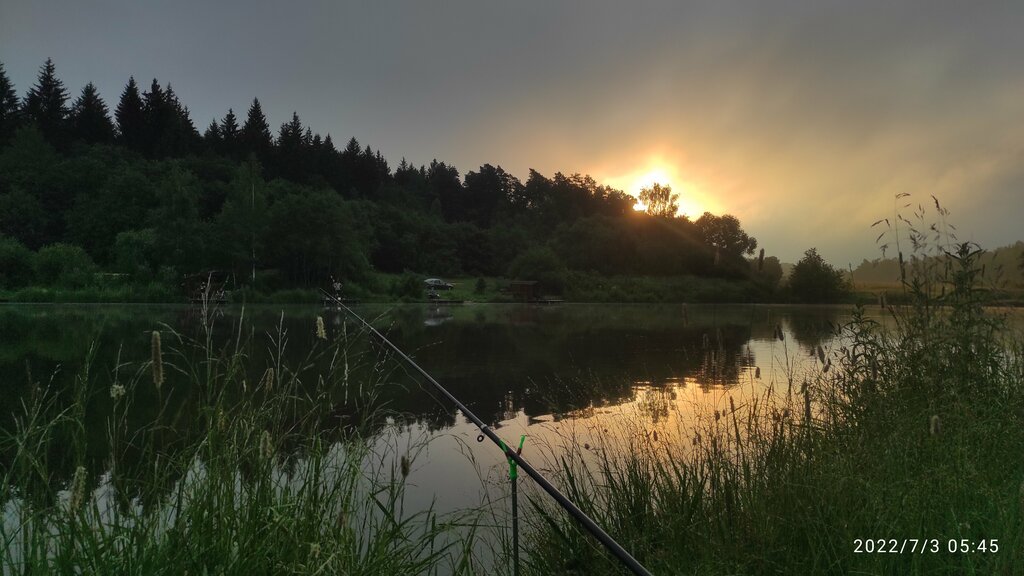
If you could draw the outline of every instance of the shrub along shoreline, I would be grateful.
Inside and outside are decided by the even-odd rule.
[[[630,449],[598,452],[595,460],[577,453],[564,457],[554,467],[566,492],[656,574],[1019,574],[1024,562],[1024,388],[1024,336],[990,308],[975,284],[981,268],[967,255],[945,277],[913,279],[905,296],[909,304],[889,308],[895,326],[888,329],[867,318],[859,306],[851,322],[837,329],[835,344],[828,350],[818,348],[815,376],[803,382],[779,382],[755,403],[717,413],[674,438],[639,442],[634,438],[619,439]],[[535,500],[530,563],[531,574],[621,574],[621,567],[543,500]],[[940,297],[928,288],[930,280],[941,280],[952,288]]]

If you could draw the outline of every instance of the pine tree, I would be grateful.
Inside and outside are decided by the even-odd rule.
[[[0,62],[0,145],[8,140],[13,133],[17,124],[19,116],[19,101],[13,84],[6,74],[2,62]]]
[[[293,112],[293,116],[291,121],[281,125],[279,132],[277,144],[280,148],[287,148],[297,150],[302,147],[303,139],[303,133],[301,121],[296,112]]]
[[[90,82],[83,89],[81,94],[72,107],[71,114],[72,139],[81,140],[87,143],[111,143],[114,138],[114,127],[109,116],[109,111],[107,106],[100,96],[95,85]]]
[[[210,121],[210,123],[203,135],[204,142],[208,149],[219,151],[222,146],[220,127],[216,119]]]
[[[221,122],[220,127],[220,134],[222,142],[221,152],[232,157],[236,156],[239,150],[240,138],[240,133],[236,117],[230,107],[228,113]]]
[[[260,161],[265,161],[272,147],[272,138],[269,126],[258,99],[254,99],[248,111],[247,119],[242,128],[240,136],[241,149],[245,155],[255,155]]]
[[[121,96],[115,113],[119,134],[119,141],[129,148],[138,151],[142,151],[146,135],[146,118],[143,101],[137,84],[134,77],[130,77]]]
[[[165,153],[175,156],[182,156],[187,154],[197,147],[201,138],[190,117],[189,109],[180,103],[169,82],[165,94],[165,104],[169,114],[169,120],[168,127],[169,133],[166,139],[167,144]]]
[[[37,84],[29,90],[24,103],[23,113],[28,121],[34,122],[52,144],[59,146],[65,142],[69,110],[67,106],[68,94],[63,82],[56,77],[53,61],[49,57],[40,70]]]
[[[305,156],[306,148],[303,128],[297,113],[293,112],[292,120],[281,125],[279,132],[277,143],[278,174],[288,179],[299,181],[306,176],[306,168]]]

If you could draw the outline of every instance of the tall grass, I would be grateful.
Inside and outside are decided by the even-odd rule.
[[[121,362],[99,375],[88,360],[70,396],[41,382],[17,410],[16,425],[0,433],[0,503],[4,520],[0,528],[0,574],[272,574],[420,574],[465,572],[466,536],[453,530],[454,518],[441,518],[432,511],[404,512],[405,481],[410,462],[380,450],[370,438],[381,430],[388,412],[379,400],[379,390],[390,382],[381,353],[352,345],[360,338],[345,328],[329,336],[322,322],[309,326],[322,336],[298,366],[286,366],[283,360],[289,337],[282,327],[266,341],[272,357],[269,367],[250,367],[246,353],[252,338],[241,319],[227,345],[214,345],[214,313],[206,309],[200,333],[193,338],[165,326],[151,337],[152,358]],[[110,450],[102,463],[87,459],[86,407],[96,394],[110,395],[105,444]],[[162,402],[152,421],[142,426],[134,425],[135,395],[154,385]],[[359,379],[351,375],[364,366]]]
[[[755,401],[707,415],[697,427],[660,442],[628,431],[606,441],[610,449],[574,452],[556,459],[561,485],[574,499],[655,574],[1024,574],[1024,349],[1019,335],[995,311],[986,309],[977,246],[949,241],[938,248],[948,256],[942,260],[906,259],[906,305],[886,309],[894,321],[883,327],[858,306],[850,323],[837,328],[833,349],[816,351],[815,368],[805,382],[769,389]],[[534,498],[529,567],[532,574],[616,574],[625,572],[598,545],[542,499]],[[929,237],[910,229],[914,249],[925,250]]]

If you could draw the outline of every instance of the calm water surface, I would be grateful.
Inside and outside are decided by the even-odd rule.
[[[785,390],[793,379],[799,384],[808,370],[821,370],[813,351],[836,349],[834,328],[849,320],[853,308],[746,305],[578,305],[536,306],[468,304],[459,306],[369,305],[355,307],[510,443],[527,434],[525,455],[542,470],[567,450],[617,449],[635,439],[649,441],[658,430],[662,442],[680,442],[697,417],[757,398],[768,389]],[[108,392],[116,365],[127,362],[138,368],[149,358],[150,331],[161,329],[167,349],[173,347],[172,331],[199,336],[203,325],[197,309],[182,306],[104,305],[0,305],[0,426],[9,427],[22,401],[33,393],[32,381],[68,395],[91,353],[91,393],[86,412],[91,472],[102,473],[106,451],[106,420],[113,405]],[[392,359],[376,353],[370,358],[389,375],[381,399],[395,415],[378,429],[376,443],[394,453],[415,455],[409,479],[408,511],[432,506],[442,512],[480,505],[485,497],[505,493],[505,458],[489,443],[477,443],[478,429],[450,405],[440,402]],[[356,322],[337,311],[310,306],[228,307],[216,312],[214,330],[216,345],[242,334],[242,350],[249,358],[250,382],[259,378],[282,341],[285,364],[300,365],[315,342],[315,318],[323,315],[329,338],[359,338]],[[140,424],[153,420],[159,398],[150,384],[133,390],[133,413]],[[170,370],[164,398],[187,409],[193,383]],[[179,432],[187,432],[188,422],[180,422]],[[869,312],[882,317],[875,306]]]
[[[528,448],[561,436],[552,434],[564,424],[603,415],[663,427],[680,417],[756,391],[797,368],[816,346],[829,343],[833,327],[848,319],[849,307],[626,305],[580,305],[536,306],[471,304],[449,307],[364,305],[356,308],[485,421],[500,428],[509,439],[528,434]],[[169,330],[200,337],[201,317],[195,308],[176,306],[110,305],[8,305],[0,307],[0,397],[7,408],[0,411],[0,419],[6,427],[21,401],[31,393],[30,381],[69,391],[92,349],[91,382],[95,389],[88,406],[91,455],[99,467],[105,455],[104,429],[111,402],[107,390],[118,362],[142,363],[149,358],[150,330],[162,330],[167,346],[174,346]],[[501,463],[492,447],[474,442],[479,431],[451,406],[439,402],[404,371],[396,369],[389,377],[396,385],[382,392],[388,408],[398,413],[392,430],[382,430],[382,438],[433,439],[416,463],[413,479],[427,492],[436,488],[439,502],[453,504],[479,489],[479,480],[461,450],[454,450],[453,438],[469,441],[480,464]],[[297,366],[315,342],[315,317],[322,315],[332,339],[344,331],[355,336],[357,324],[338,311],[306,306],[224,308],[215,317],[214,333],[219,342],[236,336],[240,319],[253,380],[269,365],[279,331],[286,335],[285,362]],[[158,401],[154,391],[141,385],[134,393],[134,412],[142,424],[156,413]],[[188,403],[190,381],[170,375],[171,396]],[[437,481],[458,471],[468,482]],[[777,326],[786,334],[783,342],[773,337]]]

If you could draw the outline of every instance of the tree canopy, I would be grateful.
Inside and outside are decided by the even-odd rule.
[[[706,214],[694,223],[677,215],[677,195],[658,183],[640,194],[649,212],[634,212],[635,198],[585,175],[557,172],[549,177],[531,169],[525,182],[493,163],[464,172],[439,158],[417,167],[403,159],[394,170],[380,152],[350,136],[339,150],[330,134],[322,136],[293,112],[273,136],[259,99],[252,99],[242,123],[230,107],[200,135],[170,84],[153,79],[143,91],[131,76],[121,93],[113,117],[95,85],[87,83],[69,108],[67,92],[48,59],[20,109],[16,93],[0,62],[0,215],[4,255],[12,266],[48,246],[52,265],[46,281],[77,282],[81,275],[53,271],[67,263],[74,270],[98,269],[127,273],[140,280],[167,279],[209,268],[232,270],[237,278],[281,287],[314,285],[330,276],[358,278],[372,269],[398,273],[409,271],[430,275],[544,275],[554,291],[571,270],[606,274],[742,276],[751,272],[743,257],[757,246],[735,217]],[[5,276],[5,284],[24,282],[18,272]]]
[[[794,266],[789,278],[789,286],[794,296],[803,302],[814,303],[834,301],[847,290],[842,272],[829,265],[818,253],[815,247],[805,251],[804,257]]]

